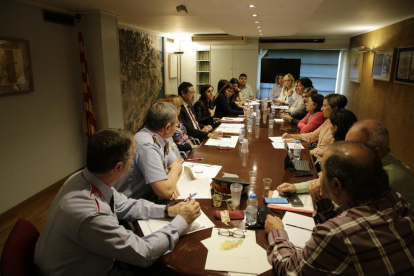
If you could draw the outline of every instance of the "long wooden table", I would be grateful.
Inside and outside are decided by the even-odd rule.
[[[254,126],[252,133],[247,133],[246,138],[250,140],[249,153],[245,156],[240,153],[241,146],[239,143],[236,148],[222,151],[212,146],[206,146],[202,145],[188,158],[204,158],[200,163],[217,165],[221,165],[222,168],[217,177],[221,177],[223,172],[235,174],[244,180],[249,181],[249,171],[257,170],[257,181],[255,185],[249,186],[249,190],[256,193],[259,202],[259,206],[265,206],[262,195],[263,191],[263,178],[272,178],[271,191],[283,182],[296,183],[316,178],[317,174],[312,162],[310,162],[314,176],[297,178],[293,177],[292,172],[284,170],[284,159],[286,155],[284,150],[277,150],[273,148],[269,136],[281,136],[288,128],[296,128],[289,123],[275,123],[273,129],[268,129],[268,116],[264,121],[262,116],[260,122],[260,126]],[[201,242],[211,236],[212,229],[207,229],[190,234],[181,238],[174,250],[174,251],[160,258],[159,262],[163,264],[174,272],[183,275],[229,275],[225,272],[204,270],[208,251]],[[213,207],[211,199],[197,199],[200,204],[203,212],[215,223],[216,227],[245,229],[245,220],[231,220],[228,227],[219,220],[214,217],[215,210],[223,210],[227,208],[224,202],[220,208]],[[266,250],[269,245],[264,229],[256,229],[256,242]],[[301,158],[305,160],[311,161],[309,150],[307,148],[301,152]],[[244,193],[242,196],[240,209],[245,211],[247,197]],[[270,270],[261,275],[274,275],[274,273]]]

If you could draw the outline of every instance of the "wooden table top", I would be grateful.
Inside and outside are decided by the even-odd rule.
[[[277,150],[273,148],[269,136],[281,136],[286,130],[293,127],[290,123],[275,123],[273,129],[269,129],[267,118],[263,121],[263,113],[259,127],[254,127],[252,133],[248,133],[246,137],[250,142],[248,155],[244,155],[240,153],[241,146],[239,143],[234,149],[226,150],[219,150],[215,147],[202,145],[188,158],[205,158],[199,163],[218,165],[223,166],[217,177],[221,177],[224,172],[238,175],[242,179],[249,181],[249,171],[257,170],[257,184],[249,186],[249,192],[254,191],[257,195],[259,206],[265,206],[262,195],[263,191],[263,178],[272,178],[271,191],[284,182],[296,183],[316,178],[317,174],[313,164],[311,167],[314,173],[314,177],[305,177],[297,178],[293,177],[292,172],[284,170],[284,159],[286,155],[284,150]],[[166,266],[183,275],[229,275],[225,272],[204,270],[208,251],[200,241],[211,237],[212,228],[209,229],[200,231],[181,237],[175,249],[170,253],[160,258],[160,262]],[[202,211],[215,223],[216,227],[228,227],[219,220],[214,217],[215,210],[223,210],[227,207],[224,202],[220,208],[213,207],[211,199],[199,199]],[[256,229],[256,242],[266,250],[269,245],[264,229]],[[245,229],[245,220],[231,220],[229,224],[228,228],[232,228]],[[309,149],[306,149],[301,151],[301,159],[310,161]],[[241,200],[240,210],[245,210],[246,206],[247,195],[243,194]],[[270,270],[260,275],[273,275],[275,274]],[[278,212],[283,213],[280,209]]]

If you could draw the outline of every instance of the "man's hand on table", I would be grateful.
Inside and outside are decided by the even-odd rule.
[[[282,115],[282,119],[287,122],[290,122],[292,118],[290,114],[289,114],[286,113]]]
[[[278,190],[279,195],[286,195],[286,193],[295,193],[296,191],[296,186],[292,184],[288,183],[283,183],[277,187],[277,192]]]
[[[211,125],[208,125],[204,126],[205,127],[201,130],[205,132],[210,132],[212,130],[212,126]]]
[[[182,216],[187,222],[189,225],[197,219],[201,214],[201,209],[200,204],[193,199],[190,200],[186,202],[183,202],[181,205],[179,204],[176,205],[180,205],[178,212],[178,214]]]
[[[177,187],[176,189],[171,196],[170,200],[173,200],[179,197],[180,195],[180,193]]]
[[[284,229],[284,226],[282,221],[280,218],[271,216],[272,215],[267,215],[267,217],[265,223],[265,230],[266,234],[267,234],[273,230],[278,229]]]
[[[216,132],[218,131],[211,133],[208,134],[208,138],[217,139],[222,137],[223,135],[223,133],[221,132]]]

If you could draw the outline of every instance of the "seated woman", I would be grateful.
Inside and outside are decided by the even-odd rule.
[[[289,103],[290,107],[289,112],[290,110],[291,115],[296,115],[296,117],[301,119],[305,117],[306,114],[305,105],[302,95],[307,88],[313,88],[313,84],[311,80],[308,78],[302,78],[298,80],[297,81],[295,85],[295,92],[296,98],[292,97],[288,97],[288,101],[293,101],[293,104]]]
[[[177,145],[179,151],[184,151],[188,155],[191,151],[193,149],[197,147],[197,145],[194,145],[189,138],[188,134],[187,136],[187,131],[179,116],[181,108],[183,101],[181,97],[177,95],[172,94],[166,94],[164,100],[176,106],[178,110],[177,116],[178,122],[174,134],[172,138],[173,142]]]
[[[234,90],[235,96],[235,101],[237,105],[242,107],[246,102],[246,100],[244,100],[240,89],[238,88],[239,84],[239,83],[238,79],[234,78],[233,77],[230,81],[231,84]]]
[[[219,121],[219,119],[214,119],[215,110],[215,106],[213,98],[213,94],[214,88],[209,84],[207,84],[200,87],[200,98],[194,105],[195,113],[197,121],[205,125],[209,125],[213,126],[214,129],[215,127],[214,125],[216,121]]]
[[[288,74],[284,76],[284,83],[281,94],[280,95],[278,99],[274,100],[275,104],[276,103],[288,104],[288,98],[293,95],[295,87],[295,81],[293,75],[289,74]]]
[[[279,97],[282,91],[284,82],[284,78],[283,74],[277,74],[275,80],[275,84],[272,88],[271,92],[269,94],[269,100],[272,101],[276,101]]]
[[[321,160],[326,150],[327,145],[331,143],[333,136],[330,130],[331,126],[331,123],[329,119],[327,119],[321,126],[314,131],[310,133],[296,134],[290,134],[286,133],[281,137],[284,139],[290,139],[290,138],[304,141],[308,143],[317,143],[317,147],[313,149],[309,152],[318,160]],[[343,109],[347,104],[347,99],[344,95],[336,94],[330,94],[324,97],[322,110],[324,117],[329,118],[333,111],[339,109]]]
[[[339,141],[345,140],[346,135],[353,124],[358,121],[357,117],[356,116],[352,111],[344,109],[341,109],[333,111],[329,118],[331,122],[331,128],[330,130],[333,136],[332,143]]]
[[[234,91],[231,84],[227,82],[220,91],[215,100],[216,108],[215,116],[219,118],[220,118],[231,115],[243,115],[250,112],[248,108],[245,112],[243,108],[238,106],[235,102],[235,96]]]
[[[323,99],[324,99],[323,95],[317,94],[312,94],[308,99],[306,105],[306,111],[308,112],[306,116],[298,123],[298,128],[300,129],[300,133],[309,133],[315,130],[324,123],[325,119],[326,119],[321,111],[321,110],[323,103]]]
[[[330,132],[333,136],[332,143],[339,141],[345,140],[346,135],[349,130],[354,123],[357,122],[357,118],[353,112],[349,110],[343,109],[339,109],[333,111],[329,117],[329,119],[331,122]],[[294,184],[286,183],[281,184],[277,189],[280,194],[289,193],[308,193],[308,192],[312,195],[313,199],[317,201],[323,198],[323,194],[321,192],[319,183],[319,179],[312,180]]]
[[[213,98],[214,101],[217,97],[219,93],[225,84],[227,84],[229,81],[225,79],[220,79],[217,86],[217,90],[216,94]]]

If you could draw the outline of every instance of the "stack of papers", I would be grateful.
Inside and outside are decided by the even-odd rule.
[[[250,106],[256,105],[260,105],[260,102],[258,101],[252,101],[249,103],[247,102],[243,105],[248,106],[250,103]]]
[[[302,202],[304,206],[305,207],[293,207],[290,203],[286,204],[269,204],[266,206],[273,209],[277,209],[291,211],[307,213],[313,213],[314,210],[311,196],[306,194],[298,194],[298,196]],[[277,190],[273,190],[275,191],[269,191],[269,197],[276,198],[280,198],[279,194]]]
[[[311,237],[312,230],[315,226],[315,222],[314,222],[313,218],[302,215],[297,214],[290,212],[286,212],[285,216],[283,217],[284,229],[288,234],[290,242],[291,242],[298,248],[304,248],[305,244]]]
[[[150,234],[159,230],[165,226],[166,226],[173,220],[171,219],[151,219],[147,220],[138,220],[138,223],[144,235],[145,236],[150,235]],[[205,215],[203,211],[201,211],[201,215],[190,225],[188,229],[187,234],[206,229],[211,228],[215,226],[213,222]]]
[[[263,273],[271,269],[271,265],[268,263],[267,258],[266,250],[264,249],[256,243],[256,238],[255,231],[251,230],[245,230],[245,238],[237,238],[218,235],[218,228],[213,228],[211,237],[202,241],[203,245],[208,249],[208,253],[205,268],[206,270],[229,271],[232,276],[233,272],[240,273],[245,273],[244,275],[252,274],[255,275]],[[238,230],[236,229],[228,229],[231,231]]]
[[[223,137],[218,139],[214,139],[210,138],[205,144],[205,146],[223,146],[224,144],[230,148],[235,148],[238,142],[239,137],[237,136],[232,136],[229,138],[225,138]]]
[[[244,124],[236,124],[222,123],[216,130],[216,132],[231,133],[239,134],[240,132],[241,127],[244,127]]]
[[[220,120],[221,123],[225,122],[228,123],[242,123],[244,120],[244,118],[236,118],[224,117]]]

